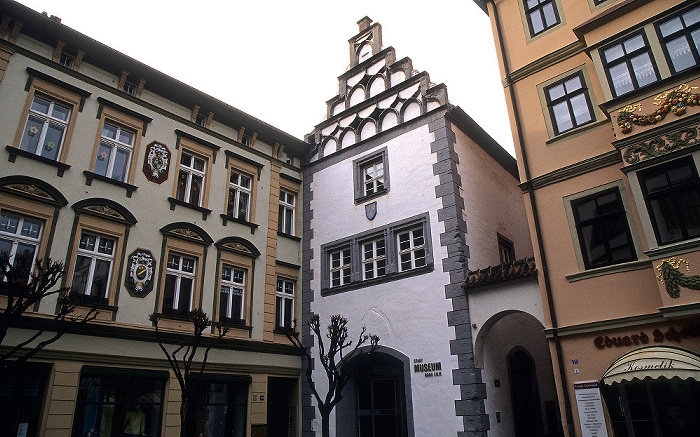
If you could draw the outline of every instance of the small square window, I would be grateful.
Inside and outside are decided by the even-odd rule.
[[[200,126],[205,127],[206,125],[207,116],[205,114],[201,113],[198,112],[195,119],[195,123]]]
[[[126,81],[124,84],[123,91],[127,94],[131,96],[135,96],[137,88],[136,84],[132,82]]]
[[[410,270],[426,265],[426,255],[425,242],[423,229],[422,227],[401,232],[397,234],[398,244],[399,265],[400,271]]]
[[[535,36],[556,25],[560,22],[558,11],[554,0],[524,0],[527,19],[531,36]]]
[[[389,171],[387,149],[383,148],[366,156],[354,161],[354,195],[356,204],[381,195],[387,193],[389,189]]]
[[[68,68],[73,68],[75,57],[65,52],[62,52],[59,58],[59,64],[64,66]]]
[[[594,121],[593,108],[588,93],[583,74],[580,71],[550,85],[545,88],[545,94],[555,134],[557,135],[570,130]]]

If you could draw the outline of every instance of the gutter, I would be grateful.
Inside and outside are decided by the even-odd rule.
[[[517,140],[520,145],[525,181],[526,190],[530,199],[533,218],[535,235],[541,259],[541,266],[551,323],[551,338],[555,345],[559,374],[562,388],[567,428],[570,437],[575,437],[572,409],[567,377],[564,364],[561,342],[558,332],[558,326],[547,260],[542,239],[542,235],[534,188],[532,183],[527,154],[524,144],[524,139],[517,102],[513,88],[513,83],[510,75],[498,11],[494,0],[486,0],[492,3],[493,16],[497,33],[505,77],[505,85],[508,89],[511,102],[517,135]]]

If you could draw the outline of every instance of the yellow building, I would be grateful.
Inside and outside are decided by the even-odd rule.
[[[548,338],[553,359],[564,434],[571,436],[660,436],[695,435],[700,427],[700,338],[700,296],[696,276],[700,271],[700,150],[697,139],[700,116],[700,6],[697,1],[657,0],[476,0],[490,18],[497,51],[536,256]],[[528,429],[530,417],[515,418],[517,430]],[[666,260],[665,283],[657,278]],[[499,435],[493,420],[489,434]],[[546,434],[557,435],[557,429],[547,429]]]
[[[308,151],[304,142],[62,25],[59,18],[45,16],[12,1],[0,2],[0,142],[4,145],[0,159],[0,248],[16,256],[24,252],[34,260],[61,260],[68,269],[60,284],[71,292],[52,296],[29,310],[24,327],[11,329],[0,348],[2,353],[43,327],[66,296],[78,300],[78,313],[97,306],[97,319],[72,328],[57,341],[44,348],[20,372],[0,383],[0,436],[120,436],[135,429],[147,436],[179,436],[179,386],[157,340],[149,314],[156,314],[166,347],[173,348],[193,331],[183,317],[193,309],[202,308],[214,321],[230,329],[211,352],[202,380],[190,406],[186,433],[206,436],[294,435],[298,434],[300,357],[279,329],[291,326],[300,313],[301,218],[301,159]],[[214,337],[215,329],[206,332],[205,344]]]

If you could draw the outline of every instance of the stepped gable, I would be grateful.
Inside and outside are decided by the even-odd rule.
[[[468,272],[466,281],[463,286],[465,288],[474,288],[496,283],[508,281],[524,277],[537,275],[537,270],[534,257],[530,257],[511,262],[472,271]]]
[[[310,153],[312,162],[372,137],[448,103],[447,90],[444,84],[436,85],[431,83],[427,72],[419,72],[413,69],[412,60],[407,57],[397,61],[394,47],[382,48],[382,32],[380,23],[373,23],[370,18],[365,17],[358,21],[360,33],[349,39],[350,63],[346,72],[339,76],[339,90],[337,95],[326,102],[327,108],[325,121],[317,125],[312,133],[307,136],[306,140],[316,145]]]

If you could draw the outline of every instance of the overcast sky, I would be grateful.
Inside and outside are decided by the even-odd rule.
[[[509,152],[513,155],[513,145],[488,16],[470,0],[389,1],[385,0],[359,0],[341,3],[330,0],[271,1],[257,0],[120,0],[116,2],[96,0],[19,0],[35,10],[60,17],[63,24],[223,101],[299,138],[310,132],[325,116],[325,102],[338,93],[338,77],[349,65],[348,39],[358,33],[357,21],[366,16],[382,25],[384,47],[394,46],[398,58],[411,57],[415,70],[428,72],[433,83],[446,83],[450,102],[460,106]]]

